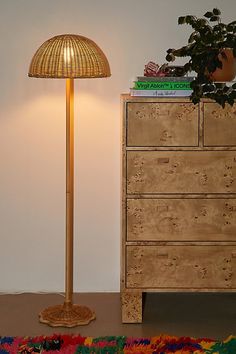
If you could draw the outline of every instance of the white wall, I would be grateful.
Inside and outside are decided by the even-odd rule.
[[[142,75],[144,66],[150,59],[163,64],[166,49],[183,45],[190,31],[188,27],[176,25],[178,16],[186,14],[202,15],[214,7],[219,7],[226,22],[234,20],[236,15],[236,0],[63,0],[0,0],[0,60],[1,76],[0,113],[0,291],[63,291],[64,286],[65,146],[65,82],[61,80],[32,79],[27,77],[27,71],[32,56],[40,44],[56,34],[69,33],[81,34],[94,40],[105,52],[111,65],[112,77],[108,79],[76,80],[75,109],[75,277],[74,285],[75,291],[119,291],[120,249],[120,94],[128,91],[135,76]]]

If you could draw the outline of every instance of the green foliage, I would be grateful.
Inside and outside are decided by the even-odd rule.
[[[213,84],[210,78],[210,74],[214,72],[218,68],[222,68],[222,63],[219,59],[219,54],[225,55],[221,51],[226,48],[232,48],[234,57],[236,57],[236,21],[231,22],[228,24],[222,23],[220,18],[221,12],[219,9],[215,8],[211,11],[209,11],[204,14],[204,18],[198,18],[192,15],[182,16],[178,18],[178,25],[186,24],[191,26],[193,30],[188,39],[188,43],[184,46],[178,49],[174,49],[172,48],[167,50],[166,60],[169,62],[175,61],[176,57],[190,57],[189,61],[184,66],[186,72],[191,71],[195,71],[197,75],[192,84],[193,93],[190,97],[193,103],[198,103],[202,97],[211,98],[224,107],[226,103],[233,105],[236,98],[236,88],[233,84],[232,89],[224,85],[224,89]]]

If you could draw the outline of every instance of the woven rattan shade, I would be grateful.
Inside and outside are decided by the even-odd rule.
[[[96,43],[89,39],[79,35],[65,34],[56,36],[48,40],[41,45],[34,55],[31,62],[28,75],[31,77],[44,78],[88,78],[107,77],[111,75],[108,61],[102,50],[98,47]]]

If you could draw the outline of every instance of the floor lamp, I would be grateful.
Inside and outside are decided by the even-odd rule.
[[[65,273],[65,300],[63,304],[50,307],[42,311],[39,315],[40,322],[56,327],[60,326],[65,327],[73,327],[79,325],[84,325],[95,319],[95,313],[87,307],[73,304],[73,226],[74,222],[73,218],[74,210],[74,145],[74,78],[97,78],[108,77],[111,75],[108,61],[102,50],[92,40],[79,35],[65,34],[53,37],[42,44],[33,56],[30,66],[28,76],[38,78],[62,78],[66,79],[66,228]]]

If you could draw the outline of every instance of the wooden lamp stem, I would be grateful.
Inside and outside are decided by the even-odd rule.
[[[65,280],[65,304],[72,304],[73,288],[73,246],[74,210],[74,79],[66,79],[66,257]]]
[[[85,325],[95,319],[95,313],[85,306],[81,306],[73,303],[73,241],[74,211],[74,79],[67,78],[66,81],[66,237],[65,282],[65,299],[64,304],[54,306],[44,309],[39,315],[40,322],[45,323],[53,327],[74,327],[78,325]]]

